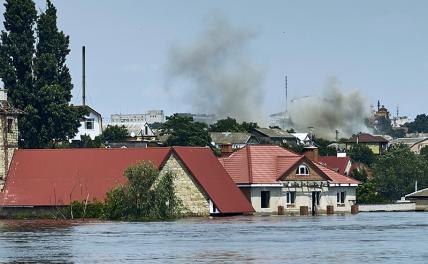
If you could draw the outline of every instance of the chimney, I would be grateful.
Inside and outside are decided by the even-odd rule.
[[[303,153],[305,157],[306,157],[312,161],[318,164],[319,160],[318,148],[314,146],[309,146],[304,148],[304,153]]]
[[[230,156],[233,152],[232,144],[225,144],[220,146],[221,150],[221,157],[226,157]]]
[[[0,88],[0,101],[6,101],[8,100],[7,95],[7,90],[2,88]]]

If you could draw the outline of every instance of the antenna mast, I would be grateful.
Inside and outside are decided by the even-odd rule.
[[[288,85],[287,74],[285,77],[285,90],[286,100],[285,109],[285,113],[288,113]]]
[[[82,46],[82,103],[84,107],[86,104],[86,83],[85,78],[86,80],[85,67],[85,46]]]

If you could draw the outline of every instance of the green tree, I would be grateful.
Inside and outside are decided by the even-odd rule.
[[[357,203],[360,204],[368,204],[383,203],[387,202],[387,199],[377,192],[375,183],[371,181],[370,181],[362,183],[358,186],[356,191]]]
[[[174,190],[174,174],[170,172],[161,175],[158,169],[150,162],[143,162],[127,168],[125,172],[125,176],[128,181],[125,185],[117,187],[107,194],[104,210],[106,218],[116,220],[135,220],[158,219],[166,219],[175,217],[179,215],[181,210],[181,202],[176,196]]]
[[[33,0],[8,0],[5,5],[6,9],[4,14],[5,20],[5,31],[2,31],[2,42],[0,46],[0,76],[3,80],[5,88],[9,90],[11,104],[27,113],[19,121],[20,143],[21,147],[37,148],[48,147],[55,147],[57,143],[73,137],[80,125],[79,121],[82,117],[82,112],[69,104],[71,97],[72,86],[69,71],[65,63],[66,57],[69,53],[69,37],[57,29],[57,21],[56,10],[52,3],[48,0],[46,9],[38,19]],[[34,25],[37,18],[37,43],[35,49]]]
[[[211,139],[209,134],[207,125],[202,123],[197,122],[193,122],[193,118],[188,116],[182,116],[175,114],[167,118],[167,120],[162,126],[162,135],[169,135],[166,144],[169,146],[205,146],[210,145]]]
[[[419,114],[421,115],[417,115],[414,121],[409,123],[406,123],[405,125],[409,130],[409,132],[413,133],[417,132],[422,133],[428,132],[428,115],[424,114]]]
[[[374,154],[369,147],[363,144],[356,144],[351,147],[349,151],[349,155],[352,160],[356,162],[362,163],[370,167],[373,163],[375,160],[375,156]]]
[[[413,191],[416,180],[420,187],[428,187],[428,161],[422,157],[412,152],[409,148],[400,145],[391,148],[383,155],[379,157],[373,165],[374,179],[379,194],[392,201],[397,199]]]
[[[115,125],[114,126],[108,125],[103,131],[101,136],[101,140],[104,142],[108,141],[109,142],[121,141],[126,140],[128,136],[128,132],[125,126],[121,126]]]
[[[33,90],[32,63],[34,52],[35,37],[34,36],[34,27],[37,17],[37,13],[33,0],[6,0],[4,18],[4,29],[1,33],[0,58],[0,78],[2,78],[4,88],[8,90],[9,99],[12,104],[19,109],[24,110],[28,104],[32,99]]]
[[[217,120],[217,122],[213,124],[209,127],[209,131],[212,132],[247,132],[249,133],[253,131],[253,129],[254,129],[258,127],[257,123],[249,122],[244,122],[240,125],[236,120],[236,119],[229,117],[225,118],[227,119],[223,119]]]
[[[420,153],[421,157],[426,158],[424,159],[428,160],[428,146],[423,146],[425,147],[421,148]]]
[[[328,146],[334,142],[325,139],[314,137],[313,141],[318,148],[319,154],[321,156],[335,156],[337,155],[337,151],[336,148],[332,147],[330,147]]]

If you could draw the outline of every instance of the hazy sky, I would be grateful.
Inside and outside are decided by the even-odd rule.
[[[264,78],[261,84],[264,97],[261,107],[266,114],[281,111],[284,106],[284,75],[288,75],[289,93],[291,98],[318,93],[329,77],[334,76],[340,80],[345,91],[358,90],[367,98],[367,108],[379,99],[395,113],[396,104],[400,104],[401,113],[410,116],[425,112],[428,82],[428,1],[342,1],[219,1],[162,1],[52,0],[58,9],[59,27],[71,38],[71,52],[68,61],[74,84],[73,103],[81,103],[81,46],[86,44],[86,54],[88,103],[106,117],[113,113],[138,113],[153,109],[163,109],[168,113],[193,111],[192,106],[181,91],[183,84],[177,83],[175,89],[165,90],[165,83],[168,78],[166,68],[171,47],[177,45],[191,45],[213,17],[221,17],[234,27],[256,33],[249,43],[248,58],[263,69]],[[37,9],[44,9],[45,1],[36,1]]]

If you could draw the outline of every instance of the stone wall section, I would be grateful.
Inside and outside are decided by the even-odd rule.
[[[18,120],[17,116],[13,116],[1,115],[0,118],[0,190],[3,189],[3,186],[6,179],[7,173],[13,157],[15,151],[18,147]],[[12,120],[11,126],[8,132],[8,119]]]
[[[180,199],[183,207],[182,213],[186,215],[202,216],[206,216],[210,214],[209,203],[209,197],[202,188],[195,180],[182,162],[173,154],[171,155],[162,169],[160,174],[163,174],[169,171],[175,173],[174,186],[176,196]]]

